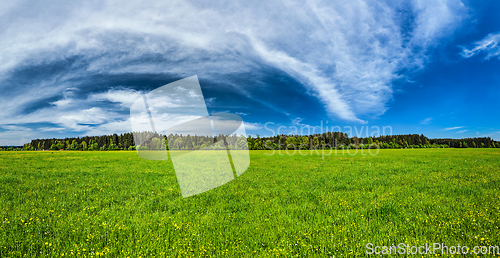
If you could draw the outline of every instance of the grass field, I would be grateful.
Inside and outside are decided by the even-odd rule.
[[[233,257],[274,256],[329,257],[366,256],[365,244],[384,245],[396,245],[401,242],[413,245],[431,244],[437,242],[452,245],[483,246],[500,244],[500,149],[416,149],[412,150],[381,150],[377,156],[332,155],[323,159],[321,155],[267,156],[264,151],[251,151],[251,165],[243,175],[225,185],[204,193],[182,199],[171,161],[152,161],[139,158],[136,152],[0,152],[0,257],[36,256],[121,257],[157,256],[188,257]]]

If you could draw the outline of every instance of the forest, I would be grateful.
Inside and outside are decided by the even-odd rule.
[[[350,137],[344,132],[331,132],[309,135],[280,135],[269,137],[252,136],[222,135],[214,137],[210,136],[172,135],[165,136],[152,132],[131,133],[96,136],[92,136],[58,139],[35,139],[21,147],[0,148],[0,150],[81,150],[85,151],[108,150],[131,150],[142,149],[159,150],[163,149],[174,150],[222,149],[226,146],[230,149],[268,150],[289,149],[299,149],[303,150],[331,148],[342,149],[376,148],[385,149],[410,148],[500,148],[500,142],[494,140],[489,137],[454,139],[449,138],[439,139],[431,139],[421,134],[393,135],[387,135],[375,137]],[[136,141],[143,143],[137,145]]]

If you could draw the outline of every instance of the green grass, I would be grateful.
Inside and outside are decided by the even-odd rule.
[[[332,155],[324,158],[320,155],[269,156],[263,151],[251,151],[251,165],[243,175],[225,185],[204,193],[182,199],[171,161],[152,161],[139,158],[135,152],[0,152],[0,257],[43,256],[114,257],[118,256],[227,257],[279,256],[326,257],[366,256],[365,244],[396,245],[402,242],[412,245],[439,243],[475,246],[500,245],[500,149],[417,149],[413,150],[381,150],[377,156]]]

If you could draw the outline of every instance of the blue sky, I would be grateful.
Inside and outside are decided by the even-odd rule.
[[[198,76],[209,112],[229,112],[239,114],[245,121],[247,132],[253,135],[268,135],[282,125],[287,128],[324,125],[363,130],[367,128],[390,126],[393,134],[419,133],[432,138],[457,138],[489,136],[500,141],[500,112],[497,107],[500,96],[500,1],[351,1],[269,1],[246,3],[227,1],[173,1],[146,4],[142,1],[131,1],[126,4],[116,1],[90,1],[83,3],[72,3],[65,1],[10,1],[0,12],[0,141],[0,145],[21,145],[35,138],[61,138],[73,136],[113,134],[131,131],[129,110],[132,103],[143,94],[168,83],[194,75]]]

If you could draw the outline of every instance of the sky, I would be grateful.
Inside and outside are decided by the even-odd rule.
[[[403,1],[263,1],[259,2],[213,1],[89,1],[7,1],[0,12],[0,145],[21,145],[37,138],[58,138],[131,132],[130,107],[142,95],[169,83],[197,75],[209,113],[231,113],[241,115],[248,134],[265,136],[276,134],[279,127],[284,134],[315,126],[322,126],[323,132],[339,128],[352,136],[370,134],[423,134],[431,138],[489,137],[500,141],[500,112],[497,107],[500,93],[500,1],[419,0]]]

